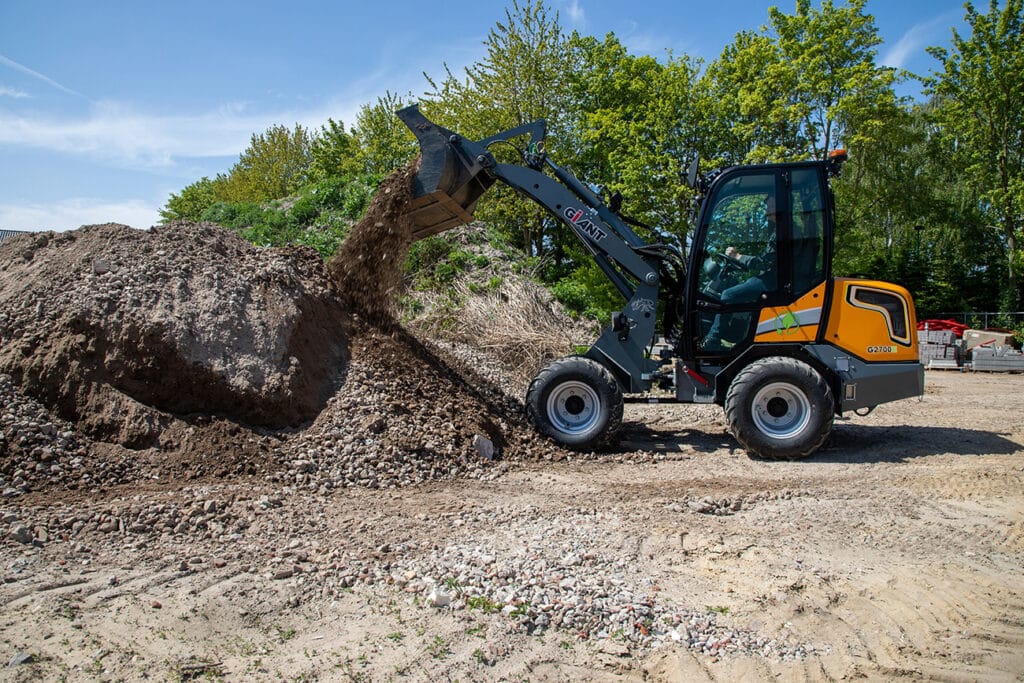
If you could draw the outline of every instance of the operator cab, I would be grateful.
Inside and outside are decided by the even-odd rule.
[[[828,179],[833,163],[809,162],[728,168],[711,181],[701,204],[689,264],[686,308],[689,349],[683,350],[686,356],[721,366],[753,345],[755,337],[766,331],[776,331],[802,341],[796,334],[804,321],[817,323],[824,303],[818,295],[811,303],[816,312],[790,310],[794,303],[829,280],[833,231],[832,203]]]

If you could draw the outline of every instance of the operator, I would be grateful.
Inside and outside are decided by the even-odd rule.
[[[767,250],[762,256],[744,255],[734,246],[727,247],[724,253],[726,257],[733,259],[743,264],[747,270],[754,273],[743,282],[727,288],[721,292],[720,299],[722,304],[753,303],[762,295],[775,287],[777,259],[773,240]],[[710,352],[722,352],[721,328],[723,317],[739,315],[750,317],[748,312],[729,314],[717,314],[703,344],[704,350]]]

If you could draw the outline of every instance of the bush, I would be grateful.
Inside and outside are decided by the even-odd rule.
[[[321,209],[317,197],[311,193],[300,198],[294,203],[289,211],[289,218],[297,225],[306,225],[310,223],[319,216]]]
[[[613,313],[621,309],[624,299],[594,263],[590,263],[579,267],[568,276],[549,286],[555,298],[574,314],[600,321],[607,321]]]
[[[333,255],[342,241],[348,233],[349,227],[347,223],[343,225],[336,224],[314,225],[301,232],[295,240],[295,243],[313,248],[325,259]]]

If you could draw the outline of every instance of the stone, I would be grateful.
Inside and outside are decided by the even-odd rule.
[[[17,542],[25,544],[31,543],[33,539],[33,535],[29,527],[23,524],[15,524],[10,530],[8,536],[11,539]]]
[[[18,652],[10,661],[9,659],[8,667],[12,668],[34,662],[35,658],[31,653],[23,652]]]
[[[427,596],[428,603],[433,607],[446,607],[451,603],[452,597],[450,593],[438,587],[434,587]]]
[[[486,460],[493,460],[495,456],[495,447],[492,441],[486,437],[478,434],[474,436],[472,444],[480,457]]]

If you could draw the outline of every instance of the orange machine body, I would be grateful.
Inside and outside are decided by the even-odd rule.
[[[766,308],[761,311],[755,343],[807,343],[822,342],[830,344],[868,363],[918,361],[919,355],[916,333],[917,323],[912,298],[905,288],[888,282],[849,278],[833,279],[831,297],[827,291],[828,283],[823,283],[787,306]]]

